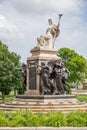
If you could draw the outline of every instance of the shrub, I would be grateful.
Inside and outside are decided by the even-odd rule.
[[[10,121],[9,126],[13,127],[17,127],[26,126],[26,119],[23,117],[19,115],[16,116]]]
[[[83,127],[87,126],[87,113],[80,110],[79,111],[75,111],[71,112],[67,115],[67,122],[68,126],[82,127],[85,126]]]
[[[3,116],[9,120],[9,122],[14,119],[17,114],[17,112],[5,112]]]
[[[0,116],[0,127],[8,126],[8,120],[6,118],[1,115]]]
[[[33,115],[27,114],[26,120],[27,118],[27,126],[44,126],[44,123],[45,115],[41,114],[43,113],[40,113],[36,114],[31,114]]]
[[[63,116],[65,115],[60,112],[49,112],[47,122],[47,124],[45,125],[49,126],[58,127],[62,126],[66,126],[67,125],[66,118],[67,117]]]
[[[87,126],[87,112],[84,112],[80,110],[78,111],[74,111],[67,114],[63,114],[63,113],[57,111],[55,112],[50,111],[48,114],[39,113],[35,114],[31,113],[33,112],[28,111],[24,111],[8,112],[0,111],[0,127],[6,126],[15,127],[30,126],[30,127],[34,126],[32,127],[43,126],[50,126],[54,127],[69,126],[81,127],[85,126],[83,127]]]

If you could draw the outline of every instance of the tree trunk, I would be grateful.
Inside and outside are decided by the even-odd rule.
[[[0,92],[2,93],[2,99],[4,102],[5,98],[5,92],[4,91]]]
[[[14,95],[16,98],[16,89],[14,87]]]

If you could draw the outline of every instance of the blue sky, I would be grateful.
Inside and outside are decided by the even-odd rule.
[[[27,56],[28,58],[31,54],[30,55],[30,50],[37,45],[37,37],[45,33],[46,30],[48,26],[48,19],[51,18],[52,18],[54,23],[57,24],[58,20],[58,13],[63,13],[63,17],[61,18],[60,33],[60,34],[56,41],[56,48],[59,49],[63,47],[67,47],[74,50],[78,53],[82,55],[86,58],[87,58],[87,0],[0,0],[0,40],[4,43],[8,45],[10,51],[13,51],[21,55],[21,60],[22,62],[26,62]]]

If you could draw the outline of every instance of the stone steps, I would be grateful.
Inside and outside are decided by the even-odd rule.
[[[21,102],[26,102],[24,101],[29,102],[42,102],[43,104],[43,100],[41,100],[35,99],[37,100],[34,99],[30,100],[32,99],[28,99],[24,100],[26,99],[21,99]],[[16,99],[15,101],[20,101],[20,99]]]
[[[87,108],[87,104],[75,104],[73,105],[73,104],[61,104],[59,105],[59,104],[43,104],[42,106],[41,104],[28,104],[28,105],[27,104],[24,104],[24,105],[23,104],[0,104],[0,107],[9,107],[10,108],[10,107],[16,108],[17,107],[17,108],[20,108],[20,107],[22,108],[23,106],[24,108],[31,108],[34,107],[34,108],[38,108],[39,107],[39,108],[45,108],[45,107],[48,107],[48,108],[74,108],[75,107],[75,108],[78,108],[78,107],[86,107]],[[25,105],[25,106],[24,106]]]
[[[69,105],[73,105],[71,106],[76,105],[85,105],[87,103],[82,102],[78,102],[72,103],[68,102],[68,103],[61,102],[54,104],[56,103],[39,103],[35,102],[37,103],[33,103],[19,102],[6,102],[8,103],[4,103],[4,105],[12,105],[16,106],[20,105],[31,106],[56,106],[60,105],[58,106],[63,105],[64,107],[64,105],[68,106]],[[2,105],[1,103],[0,105]]]
[[[65,96],[49,96],[45,97],[47,96],[43,97],[41,95],[41,99],[39,95],[36,99],[35,95],[34,97],[32,96],[33,97],[27,96],[28,97],[24,96],[22,98],[22,96],[20,97],[19,95],[19,98],[17,98],[13,101],[8,102],[0,104],[0,110],[9,111],[25,110],[29,110],[35,113],[40,112],[48,113],[46,112],[51,111],[60,111],[64,113],[65,113],[75,110],[80,110],[87,111],[87,103],[82,102],[78,101],[75,97],[71,96],[63,95]]]
[[[33,109],[25,108],[27,109],[23,108],[18,109],[20,108],[0,108],[0,110],[9,111],[16,111],[21,110],[19,111],[27,110],[32,111],[34,113],[42,112],[46,113],[50,111],[59,111],[63,113],[67,113],[71,111],[75,111],[73,110],[77,111],[75,110],[81,110],[86,111],[86,109],[84,108],[72,108],[66,109],[62,108],[58,109],[48,109],[50,108],[46,109],[47,108],[43,109]]]
[[[42,104],[45,102],[50,103],[50,101],[50,100],[44,100],[46,101],[41,100],[43,101],[37,100],[32,101],[34,100],[25,100],[21,99],[20,101],[20,99],[16,100],[18,99],[14,100],[14,102],[22,102],[20,103],[24,102],[28,103],[27,102],[30,104],[31,103],[37,103],[35,102],[39,103],[43,103]],[[69,103],[81,103],[80,101],[74,100],[72,101],[68,100],[70,101],[66,100],[61,100],[63,101],[59,100],[61,101],[52,100],[51,101],[52,102],[56,104],[61,103],[66,103],[64,102]]]
[[[57,105],[57,103],[55,107],[55,105],[51,106],[53,105],[47,106],[46,104],[43,106],[41,106],[37,105],[39,106],[31,105],[32,106],[27,105],[23,106],[24,105],[11,105],[1,104],[0,106],[0,110],[10,111],[23,110],[29,110],[33,112],[41,112],[56,111],[62,111],[63,113],[75,110],[82,110],[86,111],[87,109],[87,104],[82,105],[84,104],[78,105],[66,105],[68,104],[64,105]]]
[[[60,106],[61,107],[54,107],[56,106],[52,107],[53,106],[47,107],[48,106],[42,107],[37,106],[39,107],[32,106],[34,107],[28,107],[24,106],[26,107],[20,106],[8,106],[10,107],[2,105],[1,107],[0,105],[0,109],[4,108],[5,109],[6,108],[17,109],[21,110],[19,109],[38,109],[36,110],[41,109],[49,109],[50,110],[55,109],[60,110],[65,109],[63,110],[68,109],[75,109],[73,108],[77,109],[84,108],[82,109],[87,109],[87,107],[85,106],[79,106],[71,107],[73,106],[69,107],[71,106],[67,107],[62,106],[64,107]]]

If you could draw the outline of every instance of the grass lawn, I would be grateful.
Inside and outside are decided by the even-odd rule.
[[[87,96],[78,95],[77,98],[80,102],[81,101],[87,102]]]
[[[0,103],[4,102],[11,101],[15,99],[15,95],[14,97],[13,93],[9,93],[11,94],[5,96],[5,100],[3,102],[2,97],[0,92]]]

